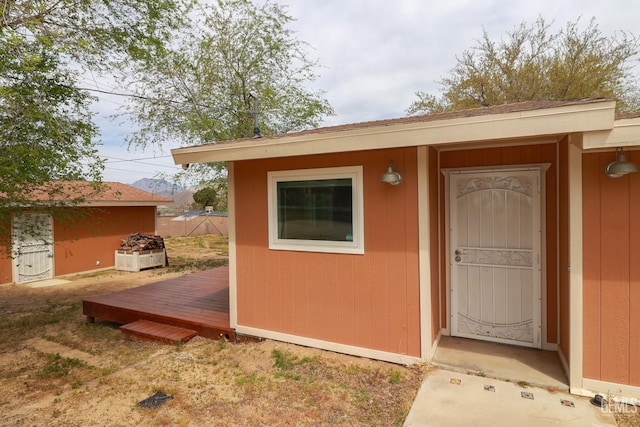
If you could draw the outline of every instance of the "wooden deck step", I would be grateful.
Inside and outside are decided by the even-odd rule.
[[[198,334],[192,330],[145,320],[137,320],[137,321],[124,325],[120,327],[125,339],[149,342],[160,342],[164,343],[177,344],[186,342]]]

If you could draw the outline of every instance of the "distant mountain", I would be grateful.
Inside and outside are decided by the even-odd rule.
[[[167,197],[173,198],[174,195],[184,190],[184,187],[175,185],[163,179],[157,179],[143,178],[129,185],[136,188],[155,194]]]
[[[194,203],[193,194],[195,192],[190,189],[186,189],[186,190],[176,193],[172,196],[175,203],[169,206],[177,207],[181,207],[190,206]]]

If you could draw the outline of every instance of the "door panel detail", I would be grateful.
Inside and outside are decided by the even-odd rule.
[[[53,278],[53,227],[51,215],[42,214],[25,214],[20,217],[14,218],[12,235],[13,241],[14,283],[25,283]]]
[[[540,254],[541,240],[540,217],[540,169],[457,172],[450,173],[449,189],[451,284],[452,335],[540,348],[541,303],[540,299],[541,281]]]

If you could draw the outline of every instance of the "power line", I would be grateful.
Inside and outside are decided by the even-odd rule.
[[[219,110],[227,110],[237,114],[237,110],[231,108],[225,107],[215,107],[211,105],[207,104],[196,103],[169,99],[151,97],[129,93],[117,92],[112,91],[93,88],[81,87],[77,87],[77,89],[82,90],[117,96],[126,97],[150,101],[158,102],[162,102],[171,104],[186,105],[192,105],[205,108]]]
[[[130,162],[138,163],[146,165],[173,168],[177,166],[175,166],[152,163],[141,161],[144,160],[163,158],[172,157],[169,155],[165,155],[167,156],[162,156],[146,158],[134,159],[123,159],[112,157],[106,156],[102,156],[108,159],[113,159],[115,160],[109,161],[104,162],[111,164],[115,163]]]
[[[116,168],[109,165],[115,163],[132,162],[137,163],[148,166],[152,166],[170,169],[175,171],[179,171],[179,167],[176,165],[165,165],[161,164],[151,163],[140,161],[146,159],[163,158],[170,157],[170,154],[165,156],[151,157],[147,158],[133,159],[128,160],[124,159],[116,158],[108,156],[101,156],[108,159],[115,159],[115,161],[106,161],[104,169],[107,170],[127,172],[136,173],[147,174],[150,172],[140,170]]]
[[[148,175],[151,173],[147,171],[136,170],[124,169],[117,168],[105,167],[105,170],[116,171],[124,172],[141,174]]]
[[[147,163],[137,162],[139,163],[147,166],[151,166],[163,168],[173,169],[177,170],[180,168],[177,166],[173,165],[163,165],[157,164]],[[105,168],[114,169],[116,169],[108,165],[105,165]]]
[[[162,158],[167,158],[172,156],[170,155],[165,155],[161,156],[157,156],[141,158],[131,159],[123,159],[110,156],[102,156],[109,159],[113,159],[117,161],[131,161],[150,160]]]

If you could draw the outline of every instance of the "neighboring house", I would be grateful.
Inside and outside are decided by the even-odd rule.
[[[289,134],[176,149],[172,151],[176,164],[228,161],[229,176],[230,300],[231,325],[237,332],[404,364],[431,359],[443,334],[557,351],[569,375],[571,392],[587,395],[595,390],[640,397],[640,174],[609,178],[604,168],[616,158],[616,149],[623,147],[629,160],[640,164],[640,114],[615,116],[615,101],[600,99],[570,101],[528,102],[455,112],[346,125]]]
[[[113,268],[115,262],[114,251],[120,247],[121,240],[132,233],[139,232],[154,234],[156,230],[156,210],[158,205],[170,203],[171,199],[149,193],[124,184],[113,182],[105,182],[102,190],[95,194],[89,182],[71,182],[69,188],[78,194],[83,194],[86,202],[70,211],[78,216],[73,220],[56,221],[49,215],[31,212],[26,208],[23,215],[36,216],[43,231],[38,239],[17,231],[20,218],[14,218],[12,239],[14,256],[9,255],[4,248],[0,247],[0,283],[23,283],[48,279],[58,276],[103,269]],[[64,197],[63,191],[59,197]]]

